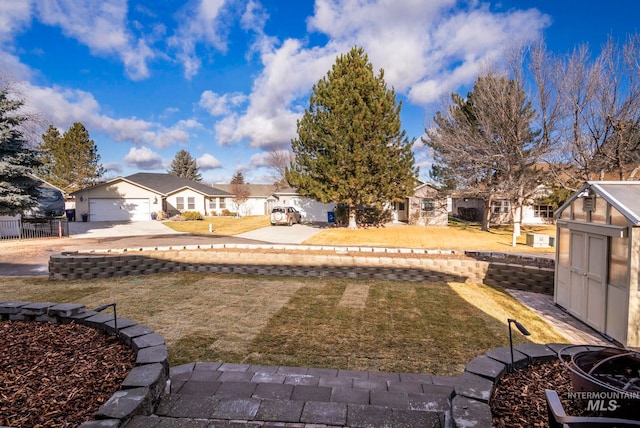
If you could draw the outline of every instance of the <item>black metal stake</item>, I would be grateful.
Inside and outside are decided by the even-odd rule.
[[[518,330],[525,336],[529,336],[530,332],[520,323],[514,319],[508,318],[509,341],[511,360],[510,372],[515,371],[514,364],[514,359],[512,339],[512,334],[511,323],[515,324]]]
[[[117,324],[117,316],[116,303],[111,303],[109,304],[105,304],[98,307],[93,310],[96,312],[100,312],[111,306],[113,307],[114,315],[114,323],[115,333],[117,337],[119,334],[119,332]]]

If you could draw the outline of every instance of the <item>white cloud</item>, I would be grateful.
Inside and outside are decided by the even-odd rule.
[[[154,170],[163,168],[163,164],[161,156],[147,147],[132,147],[124,159],[128,166],[143,170]]]
[[[28,0],[14,1],[6,0],[4,1],[0,1],[0,42],[4,42],[13,39],[15,33],[24,28],[31,21],[32,1]]]
[[[297,99],[307,94],[312,85],[318,81],[327,71],[335,59],[337,51],[335,47],[304,49],[300,41],[288,39],[278,48],[262,53],[263,71],[253,84],[253,91],[249,98],[249,104],[244,114],[238,116],[234,114],[228,115],[216,124],[216,131],[218,142],[224,145],[247,139],[251,147],[274,147],[288,144],[296,132],[296,121],[300,116],[301,109],[293,105]]]
[[[200,43],[205,43],[224,53],[227,49],[226,36],[228,29],[223,19],[223,13],[227,0],[199,0],[187,4],[179,14],[180,25],[173,36],[168,39],[169,46],[177,49],[177,57],[185,69],[184,74],[188,80],[197,74],[201,66],[201,61],[196,52],[196,46]]]
[[[325,46],[308,48],[301,40],[287,39],[278,45],[264,35],[262,44],[256,42],[264,68],[253,84],[248,106],[242,113],[229,112],[215,126],[218,143],[225,145],[247,140],[251,147],[270,147],[287,144],[295,135],[295,125],[303,110],[308,104],[304,97],[315,83],[330,69],[337,55],[347,52],[354,45],[363,46],[376,70],[384,68],[386,82],[413,103],[426,106],[446,93],[472,83],[485,63],[496,58],[504,47],[515,41],[531,41],[539,37],[542,31],[550,22],[548,17],[535,9],[494,14],[485,3],[470,2],[461,6],[454,0],[404,0],[316,0],[314,15],[307,20],[308,29],[327,35],[330,40]],[[215,104],[210,108],[220,115],[225,110],[222,105]],[[251,14],[245,19],[259,26],[260,21]],[[224,95],[216,94],[217,99],[223,99]]]
[[[206,153],[196,159],[197,166],[200,170],[205,171],[215,169],[222,168],[222,163],[216,158],[210,154]]]
[[[238,92],[229,93],[221,95],[206,89],[201,95],[199,102],[199,106],[204,109],[213,116],[222,116],[231,113],[232,109],[237,107],[245,102],[247,98],[245,95]]]
[[[126,0],[102,0],[98,2],[87,0],[40,0],[35,2],[40,20],[47,25],[59,26],[67,37],[72,37],[89,47],[94,54],[103,55],[115,55],[120,57],[130,78],[137,80],[145,78],[149,76],[147,61],[153,58],[155,54],[144,39],[136,39],[127,28],[127,15],[128,9]]]
[[[203,128],[202,124],[193,119],[179,120],[173,125],[168,127],[156,122],[152,122],[137,118],[113,118],[102,114],[100,106],[96,99],[88,92],[57,87],[50,88],[34,86],[23,82],[20,86],[21,91],[29,105],[46,115],[51,122],[61,129],[66,129],[75,122],[81,122],[92,132],[98,132],[108,136],[115,142],[127,142],[139,145],[149,145],[161,149],[176,144],[189,142],[191,130]]]
[[[250,0],[247,4],[244,12],[241,18],[241,26],[246,31],[252,31],[258,33],[263,33],[264,27],[269,17],[267,11],[261,3],[253,0]]]
[[[260,152],[260,153],[253,154],[249,160],[249,165],[255,167],[269,167],[270,165],[269,160],[270,162],[270,156],[269,152]]]
[[[109,163],[103,164],[103,166],[108,173],[114,173],[121,174],[123,171],[122,167],[119,163],[115,162],[111,162]]]

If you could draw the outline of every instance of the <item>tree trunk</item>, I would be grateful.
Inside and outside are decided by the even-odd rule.
[[[490,231],[491,213],[491,205],[493,198],[491,194],[483,200],[483,216],[481,226],[481,230],[486,231]]]
[[[512,246],[516,248],[516,243],[517,239],[521,234],[522,209],[522,205],[519,198],[514,201],[515,202],[511,210],[512,211],[513,225]]]
[[[348,220],[348,225],[347,229],[353,230],[357,229],[356,216],[356,207],[353,203],[349,205],[348,215],[349,219]]]

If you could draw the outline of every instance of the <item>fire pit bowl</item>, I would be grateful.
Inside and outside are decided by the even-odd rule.
[[[570,371],[572,387],[578,397],[587,401],[589,409],[608,416],[619,417],[638,417],[640,413],[640,353],[635,351],[622,348],[601,346],[595,347],[589,346],[588,350],[570,352],[574,345],[561,349],[558,354],[563,362]]]

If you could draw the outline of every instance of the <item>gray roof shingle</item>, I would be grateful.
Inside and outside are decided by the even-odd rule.
[[[122,178],[128,181],[158,192],[166,195],[174,192],[180,189],[187,187],[199,192],[207,196],[231,196],[231,194],[223,190],[198,182],[179,177],[172,174],[152,173],[138,173]]]

